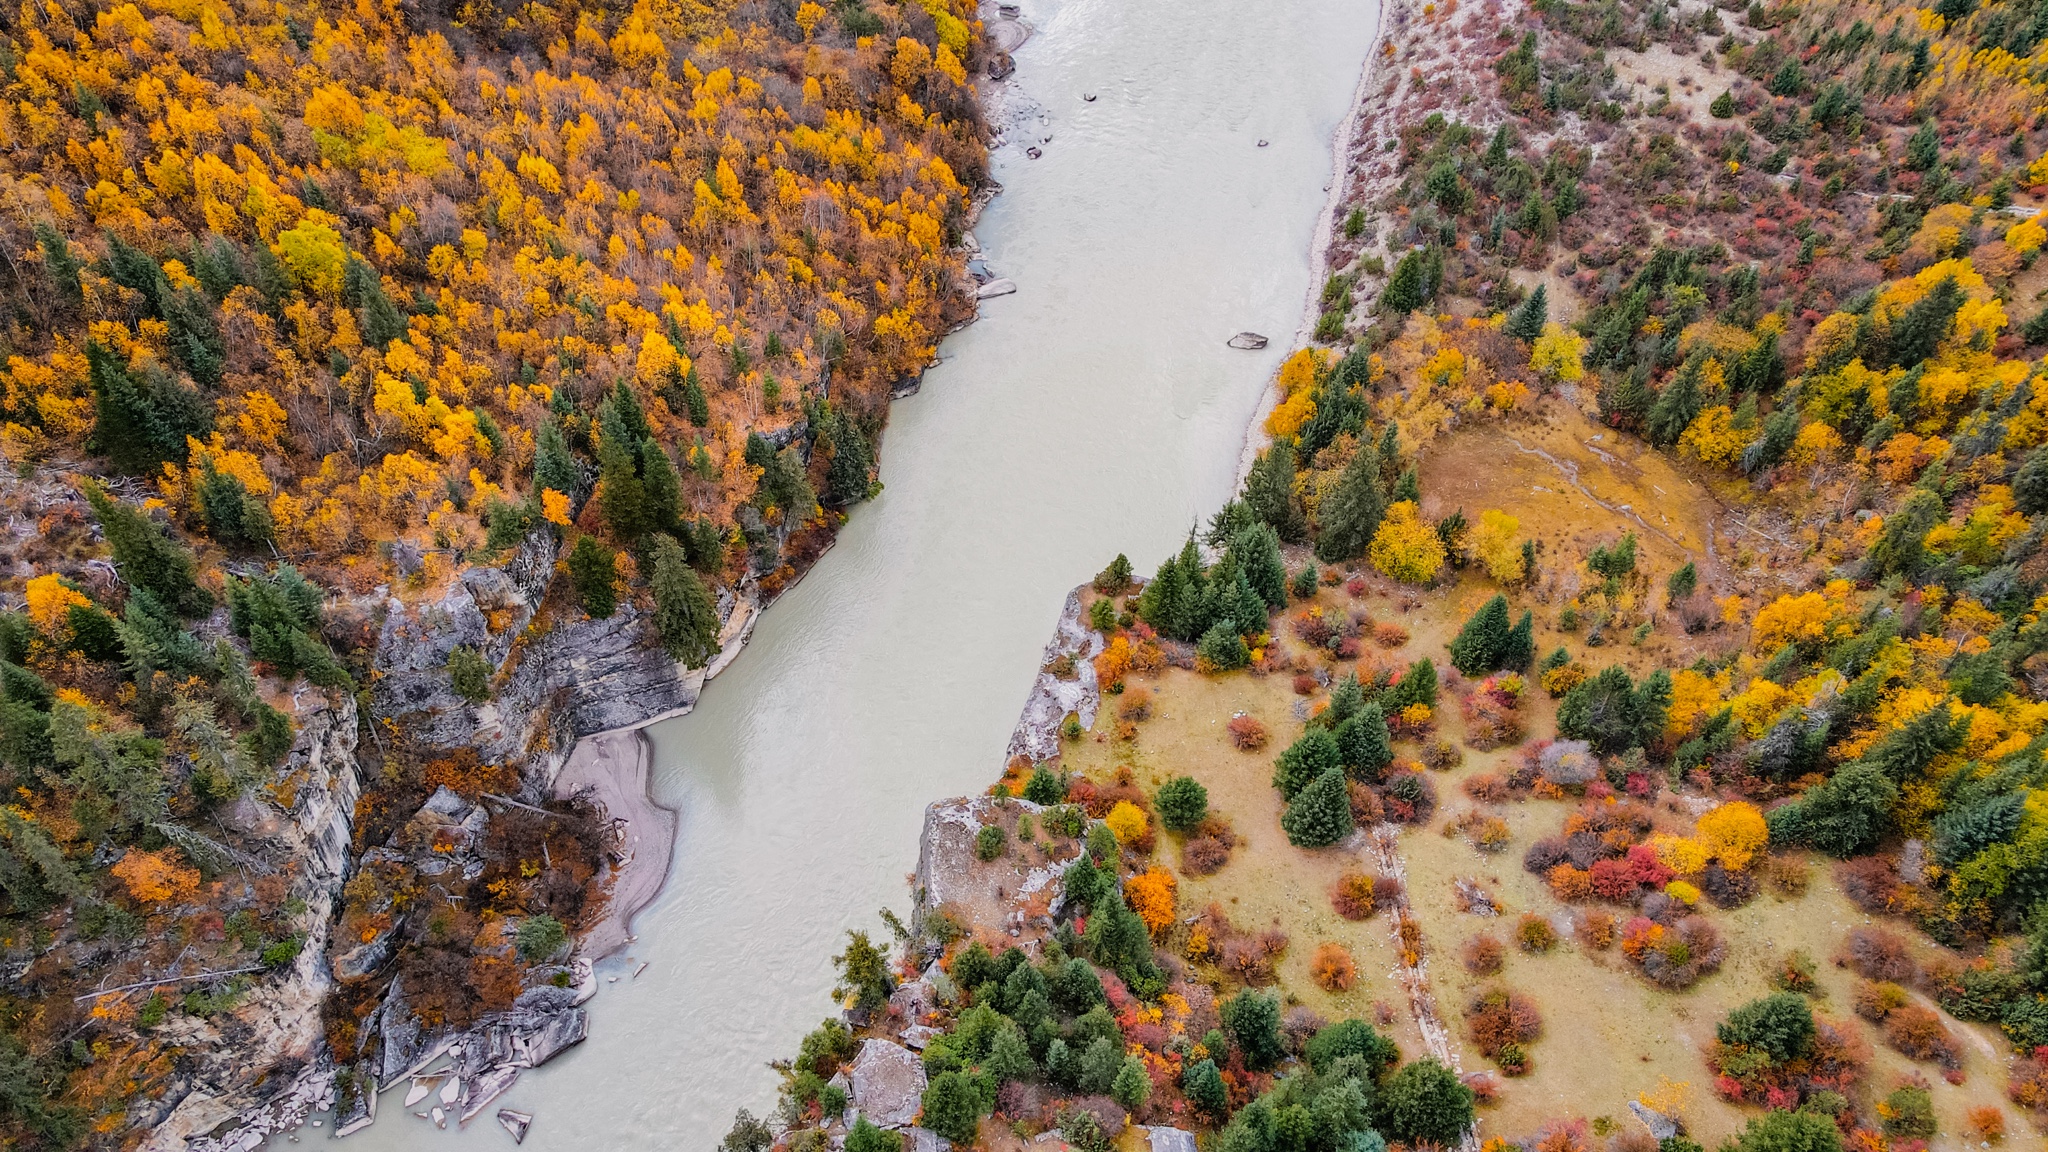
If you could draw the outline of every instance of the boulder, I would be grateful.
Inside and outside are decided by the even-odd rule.
[[[905,1132],[909,1138],[904,1152],[948,1152],[952,1147],[950,1141],[921,1127],[912,1127]]]
[[[903,1046],[885,1040],[869,1039],[864,1042],[850,1072],[852,1103],[877,1126],[894,1128],[910,1124],[920,1111],[922,1094],[927,1085],[922,1060]]]
[[[1194,1136],[1191,1132],[1176,1128],[1160,1126],[1155,1126],[1147,1129],[1147,1138],[1150,1152],[1196,1152],[1196,1144]]]
[[[1260,350],[1266,348],[1269,342],[1268,338],[1264,335],[1248,331],[1242,331],[1229,338],[1227,344],[1230,348],[1242,350]]]
[[[997,278],[979,286],[976,293],[978,299],[986,299],[1013,294],[1018,290],[1017,284],[1010,278]]]
[[[1679,1135],[1682,1129],[1675,1120],[1636,1101],[1630,1101],[1628,1105],[1632,1112],[1645,1123],[1653,1137],[1660,1141]]]

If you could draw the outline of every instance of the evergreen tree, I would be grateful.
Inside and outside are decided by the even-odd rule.
[[[687,417],[692,426],[700,428],[708,426],[710,417],[708,399],[699,381],[694,365],[686,372],[683,384],[683,392]]]
[[[1183,1094],[1195,1108],[1214,1121],[1221,1121],[1228,1113],[1229,1105],[1228,1090],[1214,1059],[1204,1059],[1187,1067],[1183,1075]]]
[[[1379,702],[1363,705],[1358,713],[1340,723],[1334,733],[1341,763],[1355,778],[1368,782],[1378,782],[1394,757],[1391,742],[1391,734]]]
[[[591,536],[580,536],[570,553],[568,564],[572,584],[586,613],[593,618],[602,619],[610,617],[616,609],[615,580],[615,553]]]
[[[1247,1068],[1257,1072],[1270,1069],[1286,1058],[1287,1054],[1281,1031],[1281,1012],[1278,1000],[1271,994],[1248,988],[1241,991],[1223,1004],[1219,1013],[1223,1027]]]
[[[1951,331],[1953,319],[1967,298],[1960,285],[1951,277],[1944,277],[1892,323],[1887,340],[1889,364],[1912,367],[1932,357]]]
[[[651,527],[648,495],[639,471],[641,463],[640,440],[628,428],[628,418],[609,397],[599,408],[600,441],[598,448],[600,483],[599,499],[607,523],[616,539],[630,545]]]
[[[1247,478],[1245,500],[1260,519],[1272,527],[1283,542],[1298,542],[1306,536],[1306,519],[1294,490],[1296,459],[1293,441],[1283,437],[1276,440],[1258,459]]]
[[[1203,633],[1197,644],[1197,655],[1218,671],[1230,671],[1245,667],[1250,661],[1249,649],[1233,624],[1217,623]]]
[[[542,424],[537,439],[533,475],[533,486],[536,492],[550,488],[572,498],[576,495],[578,471],[575,461],[559,423],[555,418],[549,417]]]
[[[826,478],[826,495],[833,504],[843,507],[864,500],[869,492],[873,463],[871,449],[867,439],[856,423],[835,407],[826,404],[824,408],[831,452]]]
[[[1233,585],[1234,605],[1228,617],[1239,634],[1255,637],[1268,630],[1268,610],[1264,598],[1255,591],[1247,574],[1241,570],[1236,571]]]
[[[1362,555],[1377,532],[1385,510],[1385,500],[1380,489],[1378,454],[1370,444],[1360,446],[1319,509],[1318,517],[1321,523],[1315,546],[1316,554],[1327,562],[1335,563]]]
[[[1474,1094],[1451,1070],[1433,1059],[1425,1058],[1401,1067],[1383,1080],[1375,1102],[1380,1128],[1390,1138],[1413,1144],[1426,1143],[1447,1147],[1457,1145],[1472,1123]]]
[[[374,268],[360,259],[351,259],[344,270],[343,291],[344,298],[359,309],[365,343],[382,352],[392,341],[407,336],[408,326],[405,318],[392,303],[383,288],[380,277]]]
[[[1655,398],[1644,382],[1644,370],[1638,367],[1618,374],[1609,374],[1597,397],[1602,421],[1612,426],[1634,430],[1641,426],[1653,408]]]
[[[84,304],[81,274],[82,264],[72,252],[64,235],[47,223],[37,223],[33,228],[41,254],[44,273],[55,289],[59,300],[68,308],[76,310]]]
[[[1387,714],[1397,715],[1408,707],[1419,704],[1434,708],[1437,700],[1438,678],[1432,662],[1426,658],[1415,662],[1405,675],[1382,696],[1381,704]]]
[[[1186,831],[1199,825],[1208,815],[1208,792],[1199,782],[1188,776],[1178,776],[1160,786],[1155,794],[1154,801],[1163,825],[1171,831]]]
[[[202,435],[213,426],[210,405],[170,379],[136,380],[118,355],[95,340],[87,340],[88,378],[94,394],[95,420],[92,442],[117,470],[133,475],[153,475],[165,461],[185,458],[187,436]]]
[[[655,439],[641,441],[639,453],[640,473],[645,506],[645,516],[649,530],[674,534],[680,527],[679,515],[682,500],[678,478],[666,450]]]
[[[1355,826],[1350,807],[1345,779],[1341,771],[1330,768],[1301,790],[1290,803],[1282,818],[1282,825],[1290,843],[1298,847],[1315,848],[1328,846],[1350,834]]]
[[[1151,1080],[1146,1071],[1144,1062],[1135,1056],[1126,1056],[1122,1060],[1109,1088],[1109,1096],[1128,1111],[1134,1111],[1142,1106],[1150,1096]]]
[[[1364,691],[1355,671],[1349,674],[1332,689],[1328,706],[1318,718],[1322,726],[1334,729],[1363,709],[1365,702]]]
[[[1420,503],[1419,474],[1417,469],[1411,466],[1401,473],[1393,488],[1392,497],[1395,502],[1407,501],[1413,503]]]
[[[1693,354],[1658,394],[1650,410],[1645,427],[1646,434],[1653,443],[1661,447],[1672,446],[1706,404],[1699,384],[1704,362],[1704,351]]]
[[[1527,343],[1532,343],[1541,336],[1548,319],[1547,287],[1540,282],[1531,294],[1515,312],[1510,315],[1503,329],[1506,334]]]
[[[1292,800],[1304,788],[1327,770],[1337,769],[1342,766],[1342,754],[1335,735],[1325,728],[1315,727],[1309,729],[1277,758],[1273,784],[1281,792],[1283,799]]]
[[[1772,844],[1805,845],[1841,859],[1871,852],[1891,827],[1891,811],[1898,798],[1898,789],[1879,767],[1859,761],[1846,766],[1824,783],[1809,789],[1792,803],[1773,810],[1766,816]]]
[[[1451,662],[1460,672],[1468,676],[1478,676],[1499,669],[1509,649],[1511,628],[1507,603],[1504,596],[1496,594],[1469,618],[1449,646]]]
[[[1379,302],[1381,310],[1390,314],[1405,315],[1426,304],[1433,294],[1428,291],[1427,257],[1421,248],[1408,250],[1398,261],[1382,291]]]
[[[654,620],[667,653],[688,668],[704,667],[716,653],[720,623],[713,595],[689,564],[685,550],[668,536],[655,536],[653,551],[654,564],[649,583],[655,603]]]
[[[196,583],[196,562],[191,552],[173,539],[142,511],[112,497],[97,484],[86,480],[81,486],[100,523],[117,568],[130,584],[153,593],[163,604],[188,617],[201,615],[213,604],[212,597]]]
[[[1258,523],[1237,532],[1231,541],[1230,548],[1237,556],[1240,569],[1251,587],[1264,602],[1268,609],[1284,608],[1287,596],[1287,576],[1278,535],[1270,524]]]
[[[1521,672],[1528,668],[1534,657],[1533,614],[1526,610],[1510,633],[1501,654],[1499,668],[1515,672]]]
[[[1675,605],[1690,598],[1697,588],[1697,569],[1693,562],[1689,561],[1673,573],[1667,582],[1667,602]]]
[[[1908,140],[1903,165],[1910,170],[1924,172],[1934,168],[1940,161],[1940,136],[1932,119],[1924,120]]]
[[[1915,489],[1894,513],[1885,519],[1877,540],[1866,553],[1864,564],[1866,577],[1878,580],[1895,572],[1912,578],[1926,565],[1925,537],[1934,526],[1947,518],[1947,508],[1938,494],[1924,487]]]

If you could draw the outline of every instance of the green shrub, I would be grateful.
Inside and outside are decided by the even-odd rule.
[[[1185,831],[1199,825],[1208,815],[1208,796],[1206,788],[1191,777],[1179,776],[1162,785],[1155,794],[1154,803],[1166,828],[1173,831]]]
[[[1456,1145],[1472,1123],[1474,1094],[1451,1070],[1432,1059],[1423,1059],[1402,1067],[1382,1082],[1377,1102],[1380,1127],[1389,1138],[1411,1143],[1428,1142],[1444,1146]]]
[[[530,963],[541,962],[555,955],[568,941],[568,931],[563,923],[551,915],[544,913],[527,919],[520,924],[515,934],[515,943],[520,956]]]
[[[1007,833],[998,825],[984,825],[977,833],[975,843],[975,851],[977,858],[983,861],[992,861],[1004,853],[1007,843]]]
[[[483,703],[491,697],[490,681],[493,671],[491,664],[476,650],[467,646],[458,646],[449,654],[448,667],[452,687],[456,694],[473,703]]]

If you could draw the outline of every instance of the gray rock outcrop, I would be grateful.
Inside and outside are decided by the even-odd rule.
[[[919,1112],[926,1079],[922,1061],[905,1047],[886,1040],[870,1039],[864,1041],[849,1074],[852,1104],[873,1123],[884,1128],[896,1128],[910,1124]]]
[[[1092,661],[1102,650],[1104,639],[1083,620],[1081,589],[1077,588],[1068,595],[1052,639],[1045,650],[1041,666],[1005,754],[1007,759],[1022,755],[1035,762],[1051,759],[1059,751],[1060,725],[1068,713],[1076,714],[1084,727],[1092,726],[1099,703],[1099,690]],[[1047,669],[1063,656],[1073,658],[1075,679],[1063,680]]]

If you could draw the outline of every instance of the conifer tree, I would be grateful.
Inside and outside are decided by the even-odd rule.
[[[1452,665],[1467,676],[1479,676],[1500,668],[1508,649],[1512,627],[1505,597],[1497,594],[1489,600],[1467,620],[1449,647]]]
[[[720,624],[714,598],[689,563],[684,549],[667,535],[656,535],[653,548],[654,564],[649,583],[655,603],[654,620],[667,653],[688,668],[704,667],[717,651],[717,635]]]
[[[1328,706],[1318,719],[1325,726],[1333,729],[1359,712],[1365,705],[1364,690],[1355,672],[1349,674],[1332,689]]]
[[[1336,563],[1362,555],[1378,529],[1385,510],[1385,500],[1380,489],[1380,465],[1377,452],[1371,445],[1361,445],[1340,476],[1336,486],[1325,499],[1318,513],[1321,524],[1316,543],[1316,554],[1327,562]]]
[[[1693,562],[1689,561],[1673,573],[1667,582],[1667,597],[1669,603],[1675,604],[1690,598],[1697,587],[1697,569]]]
[[[1419,504],[1421,497],[1419,485],[1419,474],[1417,469],[1411,466],[1402,472],[1393,489],[1392,498],[1394,502],[1406,501]]]
[[[118,354],[93,339],[87,341],[88,378],[94,394],[95,420],[92,442],[116,469],[135,476],[155,473],[164,461],[184,458],[186,436],[203,434],[213,423],[205,402],[167,378],[154,387],[132,376]]]
[[[1209,1118],[1219,1123],[1228,1115],[1229,1105],[1228,1089],[1220,1074],[1219,1068],[1213,1059],[1204,1059],[1188,1067],[1183,1075],[1183,1092],[1188,1101]]]
[[[832,453],[826,476],[826,492],[830,502],[843,507],[865,499],[869,491],[873,461],[868,441],[856,423],[835,407],[826,404],[824,408]]]
[[[1438,679],[1432,662],[1426,658],[1415,662],[1404,676],[1386,692],[1381,702],[1386,713],[1396,715],[1408,707],[1419,704],[1434,708],[1437,699]]]
[[[630,545],[651,527],[648,495],[640,473],[640,440],[628,429],[627,418],[609,397],[599,409],[600,441],[598,448],[601,486],[599,496],[606,521],[616,539]]]
[[[1238,634],[1256,637],[1267,630],[1268,608],[1263,598],[1254,590],[1246,573],[1239,569],[1235,574],[1234,589],[1234,607],[1229,616]]]
[[[615,553],[591,536],[585,535],[579,538],[571,551],[568,563],[571,580],[586,614],[597,619],[609,618],[616,609],[615,578]]]
[[[700,428],[708,426],[710,417],[708,399],[700,384],[694,364],[684,376],[683,391],[688,420],[692,426]]]
[[[1306,536],[1306,520],[1295,492],[1296,457],[1293,441],[1284,437],[1278,439],[1259,457],[1247,479],[1245,498],[1255,514],[1274,529],[1283,542],[1298,542]]]
[[[1277,758],[1273,783],[1285,799],[1291,800],[1305,787],[1325,771],[1341,769],[1342,754],[1335,736],[1327,729],[1316,727],[1309,729]]]
[[[1527,609],[1508,636],[1501,655],[1498,667],[1503,670],[1518,672],[1526,670],[1534,658],[1533,614]]]
[[[212,597],[196,582],[196,562],[191,552],[173,539],[142,511],[114,498],[95,482],[86,481],[81,486],[99,521],[119,572],[131,585],[151,592],[166,606],[187,617],[200,615],[213,605]]]
[[[1344,720],[1335,731],[1342,766],[1354,777],[1369,782],[1377,782],[1393,759],[1390,733],[1380,703],[1374,702],[1365,705],[1354,715]]]
[[[646,522],[649,530],[674,534],[678,530],[681,499],[679,481],[667,452],[656,440],[650,438],[640,443],[640,471],[645,502]]]
[[[1420,307],[1428,301],[1427,284],[1427,260],[1422,249],[1411,249],[1401,257],[1389,277],[1380,297],[1380,310],[1391,314],[1404,315]]]
[[[549,417],[542,425],[537,438],[533,471],[533,486],[536,492],[545,489],[551,489],[573,498],[576,494],[578,471],[575,461],[559,423],[555,418]]]
[[[1889,355],[1885,358],[1892,364],[1911,368],[1933,356],[1941,343],[1949,335],[1954,317],[1967,298],[1953,277],[1944,277],[1892,323],[1888,339]]]
[[[1298,793],[1283,814],[1282,825],[1290,843],[1298,847],[1317,848],[1333,844],[1350,834],[1355,827],[1344,776],[1341,771],[1334,768],[1325,771]]]
[[[1258,523],[1239,531],[1232,539],[1230,547],[1238,556],[1240,567],[1250,585],[1270,609],[1277,609],[1285,606],[1287,576],[1278,536],[1270,524]]]
[[[1547,287],[1540,282],[1531,294],[1508,319],[1502,330],[1508,335],[1531,344],[1542,334],[1548,319]]]
[[[365,342],[374,349],[383,350],[394,340],[404,337],[408,329],[407,321],[392,303],[382,287],[381,278],[373,267],[359,259],[351,259],[344,270],[343,296],[360,310]]]
[[[84,301],[81,274],[82,264],[72,252],[64,235],[47,223],[37,223],[33,228],[41,254],[44,272],[51,282],[60,300],[69,308],[75,309],[82,306]]]
[[[1645,429],[1650,440],[1662,448],[1675,444],[1706,404],[1699,384],[1704,362],[1704,352],[1695,352],[1658,394],[1650,410]]]

